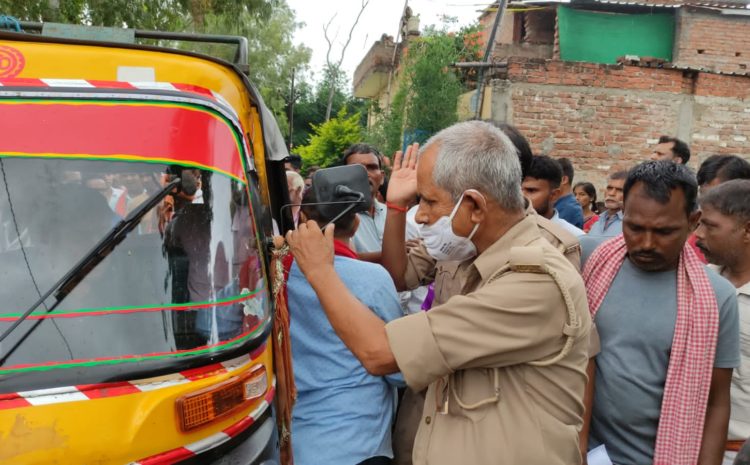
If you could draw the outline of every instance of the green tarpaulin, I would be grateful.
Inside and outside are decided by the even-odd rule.
[[[636,55],[642,57],[653,57],[671,60],[674,40],[675,17],[672,13],[631,14],[611,13],[587,11],[561,6],[558,10],[558,22],[561,58],[567,61],[578,61],[598,63],[616,63],[617,58],[626,55]]]

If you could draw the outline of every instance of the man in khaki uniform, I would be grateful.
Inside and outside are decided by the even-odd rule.
[[[412,455],[416,434],[420,424],[427,390],[417,392],[407,388],[400,401],[393,437],[394,465],[412,465]],[[434,293],[433,306],[441,305],[451,297],[461,293],[461,281],[454,279],[460,262],[452,261],[437,262],[422,247],[421,251],[413,251],[413,257],[420,257],[419,262],[425,275],[434,283]],[[580,244],[577,238],[561,226],[537,214],[530,201],[525,199],[526,215],[534,218],[542,236],[564,255],[575,268],[580,272],[581,251]],[[401,238],[406,233],[393,228],[393,215],[391,228],[386,227],[383,248],[391,250],[390,261],[386,258],[383,264],[389,271],[397,282],[403,282],[404,269],[390,269],[391,266],[404,268],[405,263],[399,259],[404,256],[404,244]],[[508,125],[504,124],[497,127],[509,138],[515,147],[521,167],[522,179],[533,161],[533,155],[527,141],[518,130]],[[407,152],[418,150],[419,144],[414,143],[407,148]],[[591,336],[598,345],[598,339],[592,326]],[[583,438],[587,438],[587,432],[581,432]],[[591,378],[591,370],[587,373]],[[587,385],[591,390],[594,386]]]
[[[590,324],[583,284],[575,268],[541,236],[534,218],[526,215],[520,188],[520,166],[509,139],[489,124],[474,121],[456,125],[437,134],[423,149],[418,170],[412,153],[396,161],[388,195],[390,212],[402,223],[406,206],[418,190],[421,197],[417,218],[426,247],[409,252],[409,270],[404,279],[410,284],[443,279],[434,275],[434,259],[460,262],[451,280],[460,283],[461,291],[433,309],[384,324],[350,294],[332,268],[332,230],[326,230],[326,238],[312,225],[304,225],[286,236],[301,270],[306,274],[336,332],[369,372],[382,375],[401,370],[407,383],[415,390],[429,387],[413,454],[414,464],[579,464],[578,444]]]

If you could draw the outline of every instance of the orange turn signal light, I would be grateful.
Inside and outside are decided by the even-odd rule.
[[[234,376],[219,384],[205,388],[177,399],[176,405],[180,426],[183,432],[190,431],[227,415],[264,395],[268,387],[268,379],[264,365],[260,365],[240,376]]]

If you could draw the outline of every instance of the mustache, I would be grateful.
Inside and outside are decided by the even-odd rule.
[[[634,258],[659,259],[661,259],[664,257],[662,255],[654,251],[635,250],[635,251],[629,252],[629,255]]]
[[[699,240],[697,241],[696,242],[696,247],[698,248],[705,254],[711,250],[701,241]]]

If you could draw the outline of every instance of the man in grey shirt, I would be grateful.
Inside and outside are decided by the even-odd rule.
[[[663,162],[647,162],[631,170],[624,187],[625,201],[623,223],[625,257],[599,305],[591,298],[593,289],[601,278],[593,270],[602,270],[601,250],[592,256],[593,250],[608,238],[582,242],[584,259],[588,261],[584,273],[602,349],[595,359],[595,386],[589,434],[589,450],[604,443],[613,462],[618,465],[650,464],[654,462],[658,427],[666,414],[664,397],[678,316],[678,275],[686,271],[683,262],[697,259],[684,244],[698,216],[695,210],[697,182],[685,166]],[[706,410],[702,431],[688,430],[687,434],[699,438],[699,455],[692,463],[719,465],[722,460],[729,416],[729,387],[733,369],[739,365],[739,330],[736,298],[732,285],[715,272],[699,266],[697,273],[704,272],[715,297],[718,310],[718,332],[707,403],[699,406]],[[602,247],[611,248],[623,238],[619,236],[606,242]]]

